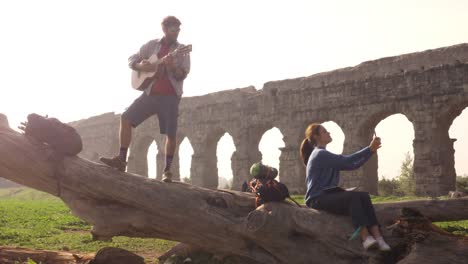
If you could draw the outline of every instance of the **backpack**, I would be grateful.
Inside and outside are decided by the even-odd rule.
[[[269,202],[278,201],[282,201],[289,197],[289,191],[285,185],[273,179],[253,179],[250,183],[251,192],[255,194],[256,198],[256,208],[263,204]]]
[[[74,128],[67,124],[62,123],[58,119],[45,117],[34,113],[28,115],[27,122],[23,122],[19,129],[23,130],[25,135],[32,137],[40,142],[45,143],[52,147],[57,152],[63,155],[72,156],[77,155],[83,148],[81,137]]]
[[[251,192],[255,194],[256,198],[256,207],[268,202],[276,202],[283,201],[288,198],[300,206],[295,200],[290,197],[289,191],[286,185],[274,179],[278,174],[277,169],[271,167],[260,163],[256,163],[250,168],[250,173],[254,178],[250,182],[250,188]]]

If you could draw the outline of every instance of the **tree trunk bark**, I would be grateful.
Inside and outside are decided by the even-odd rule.
[[[233,191],[205,189],[180,182],[166,183],[129,173],[124,173],[78,157],[65,157],[59,160],[48,146],[5,127],[0,127],[0,177],[58,196],[69,206],[74,214],[93,225],[92,234],[99,239],[108,239],[114,236],[153,237],[183,242],[214,254],[235,256],[242,259],[242,263],[367,263],[410,263],[424,261],[428,263],[438,263],[442,260],[450,259],[450,263],[468,263],[468,245],[465,239],[443,235],[431,225],[429,221],[446,221],[468,219],[468,199],[400,202],[374,205],[381,225],[393,224],[398,218],[400,223],[390,230],[384,229],[384,235],[393,249],[389,254],[375,251],[364,251],[359,240],[347,240],[353,229],[349,217],[334,215],[304,207],[300,208],[289,203],[270,203],[255,209],[254,198],[251,194]],[[408,207],[424,213],[425,217],[406,216],[400,217],[401,210]],[[428,257],[434,249],[451,250],[450,256],[445,253],[441,256]]]

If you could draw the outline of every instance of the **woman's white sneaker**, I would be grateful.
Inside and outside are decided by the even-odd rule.
[[[378,244],[378,242],[371,236],[367,236],[367,237],[362,243],[362,244],[364,248],[364,249],[369,250],[367,249],[375,248]]]
[[[391,249],[391,247],[384,241],[383,237],[380,237],[375,240],[377,241],[379,248],[379,250],[384,251],[390,251]]]

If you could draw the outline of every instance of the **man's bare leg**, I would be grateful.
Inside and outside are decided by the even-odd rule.
[[[163,181],[166,182],[171,182],[172,180],[172,174],[170,171],[170,169],[174,155],[176,147],[176,137],[171,137],[167,136],[166,138],[165,151],[165,166],[163,172]]]
[[[130,121],[122,117],[121,118],[120,127],[120,131],[119,135],[120,139],[120,148],[128,148],[131,142],[132,131],[132,127]]]
[[[100,161],[109,166],[117,169],[121,171],[125,171],[127,163],[126,164],[128,150],[131,140],[132,131],[132,127],[130,121],[122,117],[121,118],[119,135],[120,139],[120,148],[118,156],[110,158],[102,157],[101,156]]]
[[[360,235],[363,242],[369,235],[368,229],[365,227],[364,226],[361,230]]]
[[[170,155],[173,156],[175,152],[176,146],[176,138],[174,137],[168,137],[170,136],[166,137],[165,152],[166,155]]]
[[[375,225],[370,228],[370,232],[374,238],[377,238],[382,236],[380,232],[379,227],[378,225]]]

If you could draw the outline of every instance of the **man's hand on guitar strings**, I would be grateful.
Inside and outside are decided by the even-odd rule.
[[[136,64],[136,68],[140,71],[151,72],[155,72],[157,65],[153,64],[152,64],[147,60],[142,60],[141,62]]]
[[[174,60],[172,55],[170,54],[166,56],[163,59],[163,63],[169,68],[174,68],[175,64],[174,66]]]

